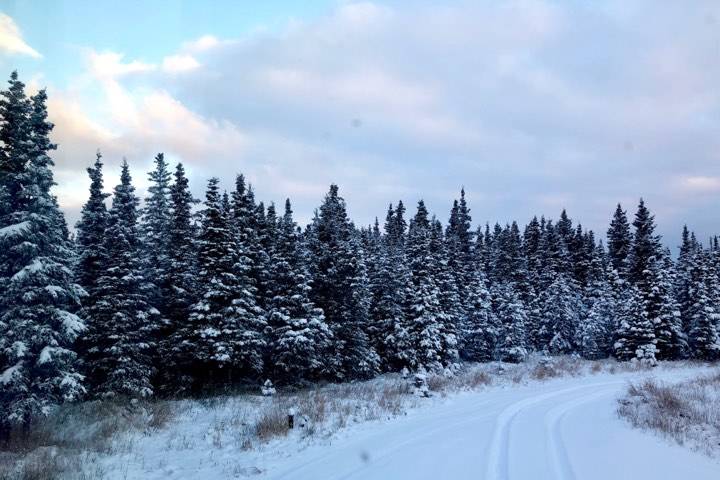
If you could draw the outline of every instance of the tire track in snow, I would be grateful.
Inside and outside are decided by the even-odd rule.
[[[426,438],[445,430],[454,428],[464,424],[469,420],[466,416],[461,419],[450,423],[445,423],[442,425],[429,430],[425,430],[404,440],[396,442],[388,447],[383,454],[373,457],[374,462],[385,459],[391,454],[405,446],[416,442],[421,439]],[[329,451],[318,456],[316,456],[284,472],[280,472],[272,477],[279,480],[284,479],[291,479],[304,469],[308,467],[322,462],[334,456],[335,452]],[[450,411],[434,419],[443,418],[451,419],[471,413],[481,407],[486,405],[490,402],[485,399],[481,399],[470,404],[459,411]],[[366,464],[347,472],[336,479],[341,480],[350,478],[365,469]],[[470,417],[470,420],[476,420],[492,416],[492,414],[485,411],[482,415]]]
[[[594,394],[565,402],[552,409],[545,415],[546,437],[546,442],[549,459],[550,468],[556,480],[575,480],[576,477],[568,456],[567,449],[560,430],[561,423],[567,414],[571,411],[583,405],[594,401],[605,396],[615,393],[614,387],[612,390]],[[622,385],[622,382],[616,382],[612,387]]]
[[[408,445],[411,445],[419,440],[428,438],[438,433],[455,428],[473,421],[480,420],[492,417],[492,413],[485,412],[479,415],[468,417],[427,430],[422,433],[411,438],[394,444],[388,448],[380,455],[373,457],[373,463],[378,463],[389,458],[393,454]],[[365,464],[337,478],[337,480],[347,480],[359,473],[363,472],[367,467]],[[484,401],[478,403],[475,407],[481,407],[491,402]]]
[[[518,414],[527,408],[553,398],[564,394],[586,389],[601,387],[617,383],[618,382],[603,382],[605,383],[589,384],[567,388],[530,397],[511,404],[501,411],[497,418],[490,446],[487,455],[485,480],[509,480],[510,431],[513,423]]]

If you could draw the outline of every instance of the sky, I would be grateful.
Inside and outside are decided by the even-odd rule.
[[[332,182],[338,184],[357,225],[384,218],[388,204],[402,199],[412,212],[420,197],[443,222],[464,186],[475,223],[519,221],[523,225],[534,215],[557,217],[564,207],[575,220],[603,235],[618,201],[632,214],[641,196],[656,215],[658,230],[670,247],[676,246],[685,222],[702,239],[720,232],[720,3],[715,0],[665,1],[491,0],[433,2],[404,0],[364,2],[333,0],[295,1],[60,1],[0,0],[0,73],[16,69],[31,91],[47,87],[56,150],[56,193],[71,225],[76,221],[90,185],[85,172],[99,148],[105,158],[107,191],[117,182],[121,159],[127,157],[141,196],[147,186],[146,174],[157,151],[186,166],[194,193],[201,198],[207,178],[218,175],[229,190],[237,173],[244,172],[261,200],[281,205],[290,196],[298,221],[307,222]]]

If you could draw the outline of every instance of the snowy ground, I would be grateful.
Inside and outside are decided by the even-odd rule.
[[[406,405],[408,413],[390,420],[348,412],[350,419],[368,418],[336,431],[306,433],[299,429],[290,435],[259,445],[242,444],[242,435],[233,437],[232,430],[243,424],[247,411],[238,412],[245,407],[232,401],[216,405],[196,405],[188,407],[166,428],[151,435],[146,434],[127,439],[128,448],[100,461],[107,478],[180,479],[208,479],[241,478],[309,480],[332,479],[530,479],[663,479],[692,478],[696,480],[720,478],[720,462],[673,444],[656,436],[633,429],[617,417],[617,400],[626,390],[629,382],[652,376],[667,382],[676,382],[712,371],[706,367],[660,368],[647,372],[601,373],[539,381],[530,380],[517,386],[512,381],[474,391],[458,392],[429,399],[417,399]]]
[[[680,444],[720,459],[720,370],[713,375],[702,376],[678,383],[668,383],[651,379],[633,383],[619,402],[618,414],[635,427],[654,432]]]
[[[55,423],[67,431],[61,437],[88,438],[77,445],[95,445],[95,451],[86,451],[58,463],[58,449],[43,447],[25,458],[52,456],[55,464],[64,462],[69,478],[146,479],[196,479],[209,480],[239,478],[306,480],[345,479],[604,479],[720,479],[720,461],[652,433],[633,428],[630,423],[617,417],[618,399],[627,393],[630,382],[637,384],[651,377],[668,385],[716,372],[718,368],[681,363],[665,364],[650,370],[638,370],[628,364],[587,362],[560,357],[548,365],[534,361],[520,365],[485,364],[468,367],[454,378],[430,377],[431,399],[412,396],[409,381],[394,374],[357,384],[331,385],[319,389],[267,398],[255,394],[192,401],[156,402],[140,409],[148,413],[127,415],[128,426],[113,431],[102,419],[127,416],[115,405],[80,405],[81,415],[75,412]],[[285,428],[286,412],[292,407],[298,410],[300,427],[288,432]],[[109,443],[96,442],[106,434]]]

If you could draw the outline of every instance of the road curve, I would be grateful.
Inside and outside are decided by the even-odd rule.
[[[591,480],[652,478],[656,480],[683,478],[717,480],[720,476],[720,463],[646,433],[635,431],[615,416],[616,400],[630,381],[644,374],[621,374],[562,379],[526,386],[488,389],[480,392],[459,394],[438,405],[416,411],[404,418],[359,429],[327,445],[312,447],[267,472],[262,477],[275,480],[466,480],[517,480],[522,479]],[[672,381],[694,375],[693,371],[660,371],[655,376]]]

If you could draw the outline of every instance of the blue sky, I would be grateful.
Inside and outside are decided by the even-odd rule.
[[[292,18],[308,20],[327,12],[337,2],[320,0],[307,1],[273,1],[261,2],[228,0],[208,2],[171,0],[150,2],[137,0],[119,2],[83,0],[40,2],[24,0],[1,2],[3,12],[11,16],[22,29],[27,43],[43,53],[44,61],[42,65],[26,60],[19,60],[16,65],[32,73],[41,72],[59,85],[65,85],[82,66],[81,50],[85,47],[122,52],[130,58],[153,62],[160,60],[184,41],[210,34],[223,38],[232,38],[258,30],[282,29]]]
[[[0,65],[7,74],[16,67],[31,89],[47,86],[58,149],[56,156],[59,200],[73,223],[86,194],[85,168],[100,148],[108,166],[108,190],[113,185],[122,156],[128,157],[141,192],[152,157],[159,151],[187,165],[198,197],[208,176],[219,175],[228,186],[240,170],[254,183],[260,199],[279,203],[290,195],[300,221],[309,219],[331,181],[339,184],[357,223],[368,223],[399,198],[413,206],[421,196],[443,221],[461,186],[466,188],[476,222],[527,221],[534,214],[556,217],[563,207],[586,226],[602,233],[618,200],[632,212],[642,195],[653,210],[669,245],[674,245],[684,221],[703,238],[718,232],[720,179],[720,3],[710,0],[683,3],[656,0],[587,2],[555,0],[412,2],[408,1],[124,2],[40,2],[0,0]]]

